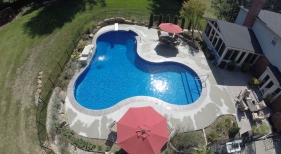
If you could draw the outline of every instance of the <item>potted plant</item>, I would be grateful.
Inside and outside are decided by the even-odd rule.
[[[253,77],[249,80],[248,84],[252,87],[257,86],[261,83],[260,82],[257,78]]]
[[[273,101],[274,95],[272,94],[267,95],[264,99],[264,101],[266,105],[271,107],[272,104],[271,103],[272,99]]]
[[[241,69],[243,72],[249,72],[250,68],[250,64],[248,63],[243,63]]]
[[[230,71],[234,71],[235,67],[236,69],[237,63],[236,61],[232,61],[228,63],[227,69]]]

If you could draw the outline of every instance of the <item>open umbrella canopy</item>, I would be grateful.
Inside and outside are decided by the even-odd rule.
[[[180,26],[170,23],[161,23],[159,26],[160,29],[167,32],[172,33],[181,33],[182,32],[182,28]]]
[[[123,148],[127,152],[130,154],[157,154],[163,146],[169,139],[166,118],[161,115],[157,112],[151,107],[141,107],[139,108],[130,108],[125,114],[117,123],[117,144]]]

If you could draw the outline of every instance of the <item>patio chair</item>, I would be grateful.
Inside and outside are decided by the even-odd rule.
[[[251,92],[251,90],[247,89],[245,89],[243,94],[244,98],[249,97],[249,96]]]
[[[161,31],[160,30],[156,31],[158,32],[158,36],[160,39],[161,35]]]
[[[252,120],[256,122],[262,121],[264,118],[264,116],[260,116],[256,113],[252,113]]]
[[[242,100],[240,100],[239,103],[239,108],[241,111],[245,111],[249,109],[245,102]]]
[[[174,47],[178,47],[179,46],[181,42],[177,41],[179,42],[175,42],[174,45]]]
[[[168,131],[169,135],[169,138],[173,137],[175,129],[167,122]]]
[[[268,113],[264,115],[264,119],[266,119],[270,117],[270,113]]]
[[[261,110],[267,107],[266,106],[266,105],[264,101],[262,99],[262,101],[258,103],[259,107]]]

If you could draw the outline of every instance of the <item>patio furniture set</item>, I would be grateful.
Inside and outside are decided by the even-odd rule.
[[[265,102],[263,100],[258,103],[250,97],[251,90],[245,89],[244,92],[237,97],[238,98],[237,103],[238,101],[238,107],[241,111],[245,111],[250,110],[252,114],[252,120],[256,122],[260,122],[265,119],[269,117],[270,115],[270,113],[266,114],[262,111],[266,106]]]
[[[170,46],[175,48],[180,45],[180,43],[182,42],[178,41],[178,35],[175,33],[180,33],[182,32],[182,28],[177,25],[170,23],[161,23],[159,26],[160,29],[166,32],[169,32],[167,33],[162,34],[160,30],[158,31],[159,43],[164,45],[166,46]]]
[[[180,45],[181,42],[178,40],[178,35],[170,33],[168,34],[162,34],[161,31],[158,31],[159,43],[163,45],[173,47],[175,48]]]

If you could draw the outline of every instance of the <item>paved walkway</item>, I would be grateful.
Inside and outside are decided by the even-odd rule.
[[[181,63],[191,68],[204,80],[202,93],[199,99],[194,103],[190,105],[173,105],[155,98],[140,96],[126,99],[120,102],[113,107],[103,110],[93,110],[85,109],[77,103],[73,95],[73,88],[76,79],[83,70],[74,76],[68,88],[66,102],[66,113],[71,129],[80,134],[86,137],[108,139],[110,132],[107,126],[111,124],[114,121],[118,121],[130,107],[151,106],[161,114],[165,116],[169,124],[173,127],[179,126],[184,128],[183,130],[191,129],[196,130],[204,128],[210,125],[218,116],[228,114],[236,115],[236,109],[232,101],[233,97],[229,95],[229,90],[224,83],[225,81],[221,74],[221,70],[205,59],[205,57],[202,51],[196,51],[183,42],[178,48],[178,50],[171,48],[158,45],[157,29],[149,29],[146,27],[131,25],[125,25],[119,24],[119,30],[132,30],[138,34],[141,38],[138,42],[137,53],[143,58],[149,61],[154,62],[173,61]],[[93,40],[94,44],[97,37],[101,34],[108,31],[114,30],[114,25],[112,25],[101,28]],[[244,89],[245,87],[241,85],[240,89]]]

